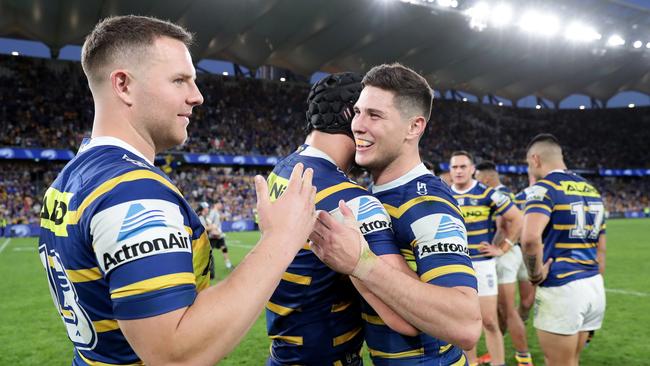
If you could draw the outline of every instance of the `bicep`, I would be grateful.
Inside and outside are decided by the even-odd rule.
[[[129,344],[140,358],[146,363],[155,363],[164,362],[167,358],[165,354],[172,351],[170,344],[173,344],[174,335],[183,316],[188,307],[183,308],[159,315],[145,318],[128,320],[118,320],[118,324],[120,329],[127,339]]]
[[[522,236],[522,242],[527,243],[533,241],[542,236],[543,231],[549,222],[550,221],[550,217],[544,214],[538,213],[528,213],[524,216]]]

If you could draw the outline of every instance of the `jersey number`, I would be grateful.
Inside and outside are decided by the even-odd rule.
[[[591,230],[587,230],[586,219],[585,204],[582,202],[571,203],[571,212],[575,217],[575,228],[570,230],[570,238],[576,238],[583,239],[587,238],[592,239],[597,239],[603,222],[604,214],[604,207],[602,203],[598,202],[591,202],[587,204],[588,213],[594,216],[593,219],[593,225],[591,225]]]
[[[83,350],[90,350],[94,348],[97,342],[97,334],[89,317],[83,308],[79,303],[77,294],[73,284],[70,280],[57,253],[53,250],[48,250],[44,244],[39,245],[39,253],[42,263],[46,270],[51,294],[55,305],[63,321],[70,339],[74,344],[76,348]]]

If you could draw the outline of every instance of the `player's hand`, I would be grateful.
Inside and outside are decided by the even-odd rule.
[[[494,257],[502,256],[504,253],[502,249],[495,245],[493,245],[483,240],[480,244],[479,251],[483,254],[485,254]]]
[[[324,263],[337,272],[354,276],[362,280],[367,276],[377,258],[370,250],[366,241],[360,231],[353,213],[345,204],[342,199],[339,203],[339,208],[344,220],[340,222],[328,213],[319,210],[317,222],[314,226],[314,230],[310,236],[312,250]]]
[[[299,163],[294,167],[287,186],[283,194],[275,201],[271,203],[267,183],[263,177],[259,175],[255,177],[255,181],[257,200],[257,209],[259,216],[259,227],[263,236],[281,236],[284,241],[297,251],[304,246],[316,220],[315,203],[316,188],[312,185],[313,169],[309,168],[303,172],[303,164]]]
[[[543,282],[547,278],[550,267],[553,261],[553,258],[549,258],[544,264],[541,269],[541,272],[536,276],[529,276],[529,281],[534,285],[538,285]]]

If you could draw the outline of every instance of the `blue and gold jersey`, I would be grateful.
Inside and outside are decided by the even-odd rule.
[[[447,185],[428,171],[424,165],[420,164],[404,176],[392,182],[372,188],[373,194],[380,200],[391,216],[394,234],[401,253],[423,282],[445,287],[467,286],[476,289],[477,283],[467,247],[467,237],[462,215]],[[362,315],[366,323],[366,342],[375,365],[466,365],[466,360],[461,349],[457,347],[423,333],[414,337],[403,336],[387,327],[373,309],[364,302]],[[371,248],[377,255],[392,254],[383,251],[379,248]]]
[[[306,247],[297,254],[268,303],[266,313],[268,334],[272,341],[270,364],[289,365],[355,365],[361,360],[359,354],[363,341],[363,335],[359,296],[348,277],[332,271]],[[392,235],[390,219],[381,204],[363,188],[350,180],[324,152],[304,144],[295,152],[276,165],[268,180],[271,199],[277,199],[285,189],[294,166],[302,162],[306,168],[314,168],[313,185],[317,188],[316,209],[328,211],[334,215],[342,217],[338,209],[338,203],[342,198],[354,213],[366,240],[374,250],[400,254]]]
[[[525,214],[540,213],[549,216],[550,220],[543,233],[544,253],[544,263],[550,258],[554,259],[546,279],[539,285],[547,287],[559,286],[578,279],[594,276],[598,274],[597,247],[600,235],[605,233],[604,204],[598,191],[586,180],[573,172],[557,170],[550,173],[527,191]]]
[[[468,239],[470,255],[472,260],[477,261],[493,258],[479,251],[480,243],[484,241],[490,243],[494,234],[493,225],[493,218],[497,215],[501,215],[514,206],[509,196],[501,192],[474,180],[471,187],[467,190],[463,192],[456,191],[452,185],[453,196],[456,200],[464,216]]]
[[[41,217],[41,234],[39,244],[39,254],[46,271],[53,300],[75,349],[73,365],[127,365],[142,364],[120,330],[117,320],[136,319],[155,316],[191,305],[199,291],[209,286],[208,266],[210,247],[203,228],[193,210],[163,172],[151,165],[129,145],[115,138],[103,137],[91,140],[63,170],[45,194]]]
[[[527,187],[527,188],[518,193],[514,196],[513,203],[523,212],[525,208],[526,198],[527,191],[528,191],[530,187]]]

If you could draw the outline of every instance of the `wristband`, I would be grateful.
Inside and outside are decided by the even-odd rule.
[[[375,262],[377,258],[375,254],[371,251],[364,237],[359,232],[360,240],[360,255],[358,260],[351,274],[353,276],[363,281],[368,275],[374,266]]]

